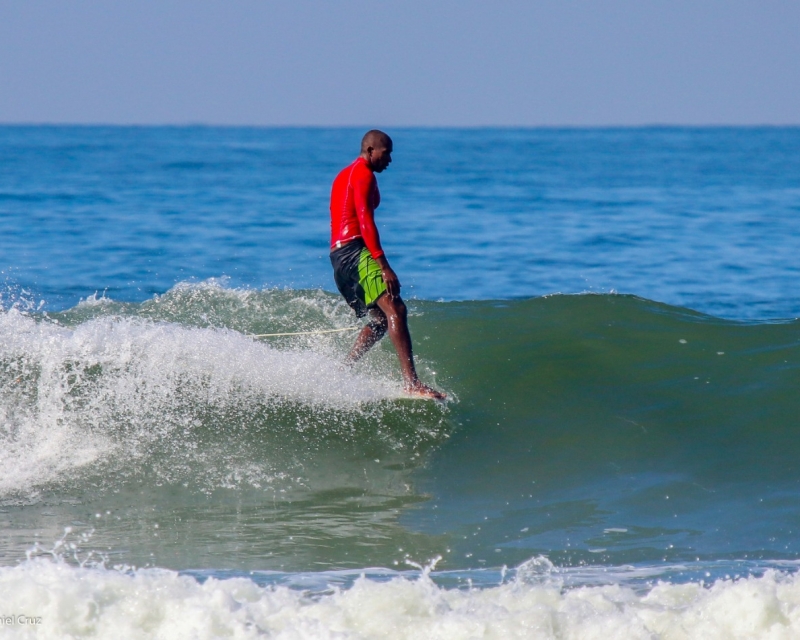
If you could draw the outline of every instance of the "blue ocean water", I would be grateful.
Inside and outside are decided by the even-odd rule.
[[[394,163],[379,179],[383,199],[376,218],[388,256],[403,284],[421,376],[450,394],[446,405],[404,398],[393,350],[383,343],[353,370],[341,366],[354,334],[342,332],[254,340],[246,334],[347,329],[359,324],[334,290],[328,257],[328,190],[337,171],[355,157],[361,130],[185,127],[0,127],[0,530],[0,619],[33,616],[42,624],[2,628],[21,637],[534,638],[584,637],[675,638],[796,637],[800,632],[799,460],[800,306],[796,292],[800,250],[800,128],[486,129],[394,129]]]
[[[396,130],[395,164],[379,178],[384,200],[378,221],[384,242],[409,296],[429,300],[469,300],[523,298],[554,293],[621,292],[733,319],[774,319],[800,316],[796,289],[798,241],[796,222],[800,197],[800,128],[647,128],[643,129],[454,129]],[[332,289],[327,254],[330,177],[355,156],[361,131],[349,129],[294,129],[111,127],[0,127],[0,232],[3,242],[1,269],[8,285],[27,288],[51,309],[64,309],[96,291],[117,299],[140,302],[177,284],[227,276],[231,286]]]

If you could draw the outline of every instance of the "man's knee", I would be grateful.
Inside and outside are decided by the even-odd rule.
[[[404,321],[407,319],[407,308],[401,297],[391,298],[387,295],[386,297],[388,306],[387,313],[399,320]]]
[[[387,320],[385,315],[382,313],[380,314],[372,314],[371,319],[367,326],[371,329],[376,340],[380,340],[385,335],[387,328]]]
[[[388,321],[391,325],[399,321],[405,323],[407,319],[407,308],[401,297],[391,298],[386,292],[378,299],[378,308],[385,314]]]
[[[407,318],[407,308],[403,300],[399,297],[395,299],[397,313],[398,317],[405,321]]]

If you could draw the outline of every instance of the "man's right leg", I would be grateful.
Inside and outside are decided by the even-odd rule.
[[[373,308],[369,310],[371,321],[363,327],[346,360],[348,364],[353,364],[356,362],[385,335],[387,326],[387,319],[385,313],[378,308]]]

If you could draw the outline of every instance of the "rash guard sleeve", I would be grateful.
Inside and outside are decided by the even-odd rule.
[[[375,177],[371,171],[366,170],[353,175],[353,189],[354,203],[362,238],[372,257],[376,259],[385,254],[381,246],[379,234],[374,221],[374,210],[379,202],[379,194]]]

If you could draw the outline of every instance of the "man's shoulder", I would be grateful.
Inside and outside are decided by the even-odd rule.
[[[363,175],[365,171],[369,175],[373,174],[371,170],[360,156],[352,162],[339,171],[336,177],[337,180],[344,178],[348,178],[355,175]]]
[[[352,175],[353,181],[363,182],[364,181],[371,181],[375,180],[374,173],[367,163],[360,156],[354,163],[349,166],[352,168]]]

